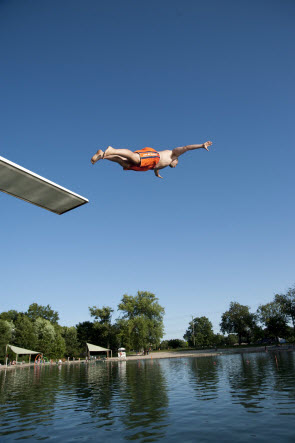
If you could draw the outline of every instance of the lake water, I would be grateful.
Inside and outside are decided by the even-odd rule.
[[[246,442],[253,440],[260,442],[295,442],[295,352],[241,354],[194,358],[141,360],[124,362],[98,362],[87,365],[83,364],[26,368],[0,371],[0,442],[23,439],[36,440],[54,439],[68,441],[113,441],[131,440],[147,442],[157,441],[178,442]]]

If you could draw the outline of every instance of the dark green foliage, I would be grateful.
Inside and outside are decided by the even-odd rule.
[[[38,318],[42,318],[46,320],[50,321],[50,323],[54,324],[58,323],[59,317],[58,312],[53,310],[52,310],[50,305],[44,306],[36,304],[38,303],[34,303],[30,305],[26,314],[30,319],[34,321]]]
[[[3,363],[4,361],[5,353],[7,344],[11,344],[13,332],[13,326],[12,322],[5,320],[0,319],[0,359]]]
[[[158,304],[158,300],[154,294],[146,291],[138,291],[136,296],[124,295],[118,307],[118,309],[122,311],[123,315],[117,322],[120,332],[121,344],[128,349],[133,349],[138,350],[142,349],[147,350],[151,346],[158,347],[164,332],[163,320],[164,312],[164,308]]]
[[[287,321],[287,317],[282,309],[282,305],[276,301],[263,305],[260,305],[257,311],[259,318],[260,322],[266,327],[266,331],[270,337],[273,337],[278,342],[279,337],[284,337],[288,334]]]
[[[294,331],[295,329],[295,286],[294,286],[288,290],[286,294],[277,294],[275,295],[275,299],[274,301],[280,305],[282,313],[286,315],[288,320],[290,321],[291,320],[293,325]]]
[[[169,345],[168,347],[168,340],[165,340],[160,343],[160,348],[161,350],[165,350],[168,349]]]
[[[76,327],[62,327],[61,333],[65,343],[65,354],[66,356],[72,358],[74,357],[78,358],[82,350],[78,340],[78,336]]]
[[[250,340],[251,334],[256,324],[256,315],[251,313],[250,313],[248,305],[247,307],[236,302],[231,302],[229,310],[224,313],[221,320],[220,326],[222,333],[234,333],[238,335],[239,344],[241,344],[243,338],[249,342]]]
[[[6,320],[6,321],[14,323],[16,320],[19,314],[16,310],[10,310],[6,312],[2,312],[0,315],[0,319],[2,320]]]
[[[93,323],[89,321],[85,321],[76,325],[77,333],[77,337],[79,345],[82,349],[84,353],[86,350],[86,342],[94,344],[95,339],[96,341],[94,327]]]
[[[19,347],[32,350],[36,350],[37,346],[37,335],[34,327],[34,323],[24,314],[18,314],[17,318],[15,322],[15,333],[14,344]]]
[[[117,337],[118,331],[117,326],[111,323],[112,314],[114,310],[110,307],[103,306],[101,309],[95,306],[93,307],[89,307],[90,315],[95,318],[93,325],[93,329],[94,337],[92,343],[109,349],[113,348],[117,349],[119,344],[119,338]]]
[[[179,348],[183,348],[187,347],[187,342],[183,340],[179,339],[172,339],[168,340],[168,348],[176,349]]]
[[[213,328],[212,324],[207,317],[203,316],[204,317],[196,317],[190,322],[189,327],[184,336],[184,339],[187,340],[190,346],[203,347],[207,347],[212,345],[214,341],[214,335]]]

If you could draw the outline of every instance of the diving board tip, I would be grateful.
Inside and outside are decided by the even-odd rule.
[[[20,166],[0,156],[0,191],[8,194],[38,206],[60,215],[65,213],[89,202],[89,200],[59,185],[36,174],[31,171]]]

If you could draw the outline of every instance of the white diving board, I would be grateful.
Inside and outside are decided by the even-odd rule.
[[[76,208],[88,202],[88,199],[81,196],[46,179],[0,156],[0,191],[4,192],[18,198],[48,210],[60,215],[66,212]]]

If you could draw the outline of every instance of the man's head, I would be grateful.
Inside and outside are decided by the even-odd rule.
[[[178,158],[174,158],[171,162],[169,166],[172,168],[175,168],[177,166],[178,162]]]

